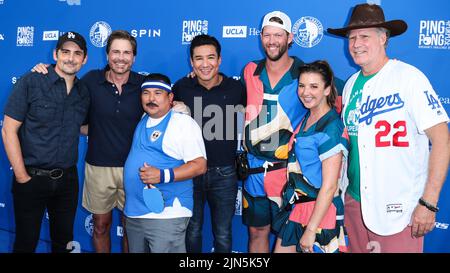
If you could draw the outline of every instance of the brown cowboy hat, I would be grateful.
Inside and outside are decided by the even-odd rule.
[[[379,5],[373,4],[360,4],[355,6],[351,15],[350,21],[347,27],[336,29],[328,28],[327,32],[338,36],[345,37],[347,36],[348,31],[355,29],[383,27],[390,31],[390,37],[396,36],[404,33],[407,29],[407,25],[405,21],[399,20],[385,21],[384,13],[382,9]]]

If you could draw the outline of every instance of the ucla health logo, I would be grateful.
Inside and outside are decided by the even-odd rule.
[[[90,32],[90,40],[93,45],[97,47],[103,47],[107,44],[107,39],[111,33],[112,32],[111,28],[109,24],[103,21],[98,21],[91,27]]]
[[[85,227],[86,232],[91,236],[93,235],[94,224],[93,223],[93,218],[92,214],[91,214],[86,217],[84,225]]]
[[[17,41],[16,45],[19,46],[33,46],[34,31],[34,27],[32,26],[24,26],[22,27],[18,27],[17,30]]]
[[[223,33],[222,37],[225,38],[246,38],[247,36],[247,26],[223,26]]]
[[[305,16],[296,21],[292,28],[292,32],[294,36],[294,41],[300,46],[305,48],[309,48],[313,47],[318,44],[321,40],[323,36],[323,27],[321,22],[317,19],[313,17],[309,16]]]
[[[182,26],[182,44],[190,44],[190,43],[195,36],[202,34],[207,34],[208,32],[208,21],[206,20],[184,20]]]
[[[418,48],[436,49],[450,49],[450,21],[440,20],[421,20],[419,30],[420,30],[419,37],[419,43]]]
[[[55,31],[44,31],[43,34],[43,41],[49,41],[58,40],[59,36],[59,31],[57,30],[53,30]]]

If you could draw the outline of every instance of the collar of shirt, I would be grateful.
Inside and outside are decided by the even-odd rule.
[[[47,71],[48,69],[48,75],[47,73],[49,80],[53,83],[54,83],[60,79],[63,78],[57,74],[55,70],[55,64],[52,65],[48,66]],[[78,77],[75,77],[74,81],[74,85],[77,84],[78,80],[79,80]]]
[[[295,56],[291,56],[294,60],[294,61],[289,71],[290,71],[291,76],[292,78],[296,78],[298,75],[298,69],[302,64],[303,66],[304,62]],[[262,59],[257,65],[257,68],[255,69],[254,76],[259,76],[265,68],[266,59]]]
[[[165,115],[159,118],[153,118],[149,115],[147,114],[149,117],[146,124],[146,128],[150,128],[156,126],[169,114],[170,110],[165,114]]]
[[[228,82],[229,78],[224,74],[222,72],[218,72],[220,73],[218,74],[222,76],[222,81],[217,85],[212,87],[210,90],[217,88],[221,88],[225,87]],[[206,89],[206,88],[199,83],[198,78],[199,77],[193,77],[195,78],[190,78],[190,83],[191,83],[193,87],[200,87]]]
[[[142,80],[139,76],[139,74],[133,71],[130,71],[129,77],[127,83],[125,84],[140,85],[142,84]],[[99,78],[99,82],[100,84],[105,83],[109,83],[106,78],[106,72],[111,69],[110,68],[109,65],[106,65],[102,72]]]
[[[64,79],[63,77],[59,76],[55,70],[55,65],[51,65],[47,68],[48,70],[48,75],[47,73],[48,78],[52,84],[56,84],[60,79]],[[79,95],[81,95],[79,90],[78,89],[79,80],[78,77],[75,77],[74,82],[73,89],[72,87],[71,94],[75,89],[75,93]]]

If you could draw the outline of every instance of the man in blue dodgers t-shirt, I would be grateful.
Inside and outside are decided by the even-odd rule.
[[[140,252],[165,253],[179,253],[186,252],[185,240],[186,230],[193,208],[193,187],[192,178],[206,172],[206,154],[201,131],[197,123],[190,116],[171,111],[173,95],[169,78],[160,74],[151,74],[146,77],[142,86],[141,100],[143,108],[146,113],[138,124],[134,134],[132,146],[124,167],[125,206],[124,211],[126,218],[126,231],[128,235],[129,251],[133,253]],[[154,187],[161,192],[164,202],[163,211],[153,211],[151,206],[147,207],[148,200],[144,200],[144,193],[147,187]]]

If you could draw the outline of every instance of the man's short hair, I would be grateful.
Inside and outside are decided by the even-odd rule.
[[[195,48],[200,46],[207,45],[211,45],[215,47],[218,57],[222,56],[221,55],[221,46],[219,42],[215,37],[205,34],[201,34],[196,36],[195,36],[190,45],[190,54],[191,60],[193,57],[193,53]]]
[[[109,54],[110,49],[111,45],[114,40],[119,39],[127,40],[131,43],[133,51],[133,55],[136,56],[137,54],[137,43],[135,37],[132,36],[128,31],[122,30],[116,30],[112,32],[108,38],[106,48],[106,53]]]
[[[380,33],[385,33],[386,35],[386,41],[384,45],[385,48],[387,48],[389,39],[390,37],[390,31],[387,29],[382,27],[378,27],[377,30]]]

